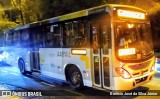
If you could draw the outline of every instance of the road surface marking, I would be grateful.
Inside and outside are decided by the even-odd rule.
[[[7,71],[8,71],[8,68],[2,68]]]
[[[55,87],[55,85],[50,84],[43,82],[40,83],[50,86]]]
[[[19,76],[19,74],[14,73],[10,73],[17,76]]]
[[[73,93],[81,96],[85,96],[83,94],[76,92],[73,90],[74,91],[70,90],[62,89],[71,93]]]
[[[29,79],[28,77],[24,76],[22,77]]]
[[[3,70],[0,71],[4,72],[8,72],[9,71]]]
[[[20,70],[16,67],[5,67],[2,69],[9,71],[18,71]]]

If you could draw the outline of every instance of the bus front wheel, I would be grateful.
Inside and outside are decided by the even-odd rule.
[[[26,75],[25,65],[23,60],[21,59],[19,59],[18,63],[19,69],[22,75]]]
[[[69,71],[69,81],[72,88],[78,90],[82,90],[84,88],[82,76],[80,70],[76,67],[74,66],[70,68]]]

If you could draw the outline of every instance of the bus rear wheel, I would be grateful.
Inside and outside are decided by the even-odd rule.
[[[80,71],[77,67],[73,66],[75,67],[72,66],[69,70],[69,81],[72,88],[76,90],[83,90],[84,86],[82,76]]]
[[[20,71],[22,75],[26,75],[25,64],[23,60],[21,58],[18,62],[18,66]]]

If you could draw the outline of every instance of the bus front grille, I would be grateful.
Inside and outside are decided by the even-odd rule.
[[[140,72],[139,72],[132,74],[134,78],[135,77],[141,76],[148,73],[148,69],[145,70],[144,69],[142,73],[142,71]]]
[[[130,65],[129,68],[133,70],[139,70],[144,68],[148,66],[149,66],[150,62],[150,61],[143,63],[134,65]]]

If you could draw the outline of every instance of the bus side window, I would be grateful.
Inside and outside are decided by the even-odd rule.
[[[77,21],[69,22],[65,23],[64,29],[63,40],[64,46],[68,47],[79,48],[86,47],[87,45],[87,41],[89,37],[88,36],[86,32],[86,24],[81,20],[75,20]]]
[[[54,29],[53,34],[53,41],[54,47],[61,47],[62,46],[61,43],[61,38],[60,25],[56,24],[55,26],[54,24],[54,28],[53,31]]]
[[[45,43],[46,47],[53,47],[53,32],[52,31],[54,30],[50,29],[53,27],[47,26],[46,28],[46,32],[45,30],[46,34],[45,32],[46,36]]]
[[[73,21],[73,30],[74,38],[75,42],[73,47],[79,47],[80,46],[80,42],[79,29],[79,24],[78,23],[80,22],[76,21]]]
[[[94,55],[95,54],[99,53],[98,52],[99,44],[98,37],[98,33],[99,29],[98,24],[92,24],[91,30],[92,36],[92,43]]]
[[[21,38],[22,42],[21,43],[22,46],[27,47],[29,42],[29,31],[26,29],[22,31]]]
[[[87,35],[85,25],[82,21],[75,21],[74,24],[74,29],[73,27],[74,31],[74,33],[75,37],[74,35],[75,39],[75,47],[86,47],[87,43],[87,37],[86,33]]]
[[[64,46],[67,47],[73,47],[75,43],[73,30],[73,26],[72,22],[67,22],[66,24],[65,22],[64,34],[63,38],[64,36],[63,40],[64,38]]]
[[[69,40],[68,36],[69,38],[68,27],[68,23],[65,23],[64,27],[62,28],[64,28],[63,31],[64,29],[63,34],[63,46],[66,47],[69,45]]]
[[[30,33],[31,37],[30,35],[31,39],[31,46],[34,47],[42,47],[43,43],[43,37],[41,36],[43,31],[41,29],[43,28],[39,27],[35,27],[30,29]]]
[[[47,26],[46,31],[47,32],[46,35],[46,46],[49,47],[57,48],[61,46],[61,38],[60,25],[56,24],[49,26]]]
[[[44,47],[44,32],[42,27],[38,27],[36,30],[36,36],[37,42],[37,46],[42,47]]]
[[[110,48],[111,44],[111,33],[109,25],[103,25],[102,28],[102,42],[103,42],[102,46],[103,50],[103,54],[108,54],[109,53],[108,50]]]
[[[14,46],[20,46],[20,44],[21,38],[20,40],[21,36],[20,38],[21,34],[21,32],[19,31],[15,31],[13,36],[13,40]]]
[[[13,31],[12,33],[8,32],[7,32],[5,36],[5,45],[10,46],[12,46],[13,42],[13,33],[12,35]]]

